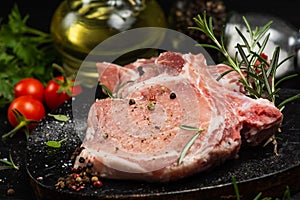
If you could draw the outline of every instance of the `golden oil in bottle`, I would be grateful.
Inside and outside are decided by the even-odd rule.
[[[134,28],[143,27],[166,27],[166,23],[165,16],[159,4],[154,0],[65,0],[59,5],[54,14],[51,24],[51,32],[58,51],[62,57],[64,67],[67,74],[76,73],[82,62],[94,47],[106,39],[120,32]],[[89,76],[95,76],[95,74],[90,74]]]

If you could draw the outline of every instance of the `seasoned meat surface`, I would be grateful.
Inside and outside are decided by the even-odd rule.
[[[113,94],[114,98],[110,98],[98,100],[91,106],[88,117],[88,124],[85,138],[82,144],[83,150],[77,158],[74,167],[85,167],[89,161],[94,164],[92,170],[98,173],[103,177],[115,179],[129,179],[166,182],[183,178],[219,165],[226,160],[238,157],[238,152],[243,142],[253,145],[257,145],[271,136],[280,126],[283,117],[281,112],[270,102],[264,99],[255,100],[245,96],[242,86],[238,84],[238,77],[234,74],[229,75],[222,81],[216,80],[219,76],[228,66],[221,65],[213,66],[207,66],[204,56],[200,54],[184,54],[173,52],[164,52],[157,57],[149,59],[139,59],[135,62],[122,67],[111,63],[97,63],[99,74],[99,82],[107,87]],[[200,131],[199,136],[188,146],[188,142]],[[186,130],[182,126],[194,127],[194,130]],[[178,162],[179,158],[183,158],[182,162]],[[229,84],[235,84],[234,88]],[[181,153],[186,150],[186,154]]]

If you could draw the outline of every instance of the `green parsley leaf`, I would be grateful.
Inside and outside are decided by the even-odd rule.
[[[27,77],[33,77],[39,79],[42,83],[46,84],[52,77],[53,68],[50,66],[54,62],[58,62],[58,57],[50,34],[31,27],[26,24],[29,16],[22,17],[16,3],[8,16],[8,21],[6,22],[0,19],[0,105],[8,103],[13,100],[14,96],[12,88],[20,80]]]

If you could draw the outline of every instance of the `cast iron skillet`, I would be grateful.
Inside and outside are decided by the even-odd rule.
[[[74,130],[73,114],[71,101],[68,101],[52,113],[68,115],[71,119],[66,122],[59,122],[52,117],[48,116],[41,122],[31,135],[27,145],[26,160],[26,166],[36,198],[45,200],[60,199],[70,199],[74,200],[81,199],[89,200],[110,199],[225,199],[236,199],[232,181],[232,176],[236,178],[240,194],[243,199],[252,199],[260,192],[265,196],[281,197],[288,186],[291,192],[300,190],[300,125],[297,123],[300,115],[300,101],[296,101],[288,104],[284,111],[284,121],[282,127],[282,132],[277,134],[279,143],[278,148],[279,156],[275,156],[273,152],[273,145],[268,145],[265,147],[242,147],[239,154],[239,158],[234,160],[230,160],[210,171],[198,174],[178,181],[165,184],[159,183],[151,183],[135,181],[103,180],[104,187],[97,189],[90,187],[78,192],[67,190],[61,190],[55,189],[55,184],[59,177],[65,177],[69,174],[73,163],[70,158],[76,147],[80,146],[81,142],[79,135],[84,134],[86,123],[86,115],[82,114],[82,130]],[[51,149],[44,144],[50,140],[60,140],[67,137],[69,139],[58,149]],[[299,92],[298,90],[285,89],[281,95],[282,99]],[[80,113],[87,113],[89,109],[89,105],[81,104]]]

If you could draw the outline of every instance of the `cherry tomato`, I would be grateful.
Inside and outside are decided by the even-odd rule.
[[[8,110],[8,120],[10,124],[14,127],[16,127],[19,123],[19,122],[16,118],[14,113],[13,110],[17,110],[28,120],[40,121],[45,115],[46,114],[45,109],[43,103],[29,95],[25,96],[21,96],[16,98],[11,102],[9,107]],[[36,125],[37,124],[29,124],[29,129],[33,129]]]
[[[65,80],[63,76],[60,76],[56,77],[56,80],[50,80],[47,84],[44,91],[45,102],[48,107],[52,110],[56,108],[65,102],[65,101],[78,94],[81,93],[81,88],[78,84],[78,86],[74,86],[74,80],[66,79]]]
[[[34,78],[25,78],[21,80],[14,86],[14,90],[15,98],[22,96],[29,95],[33,96],[33,97],[42,102],[43,102],[44,96],[44,87],[42,83],[38,80]]]

